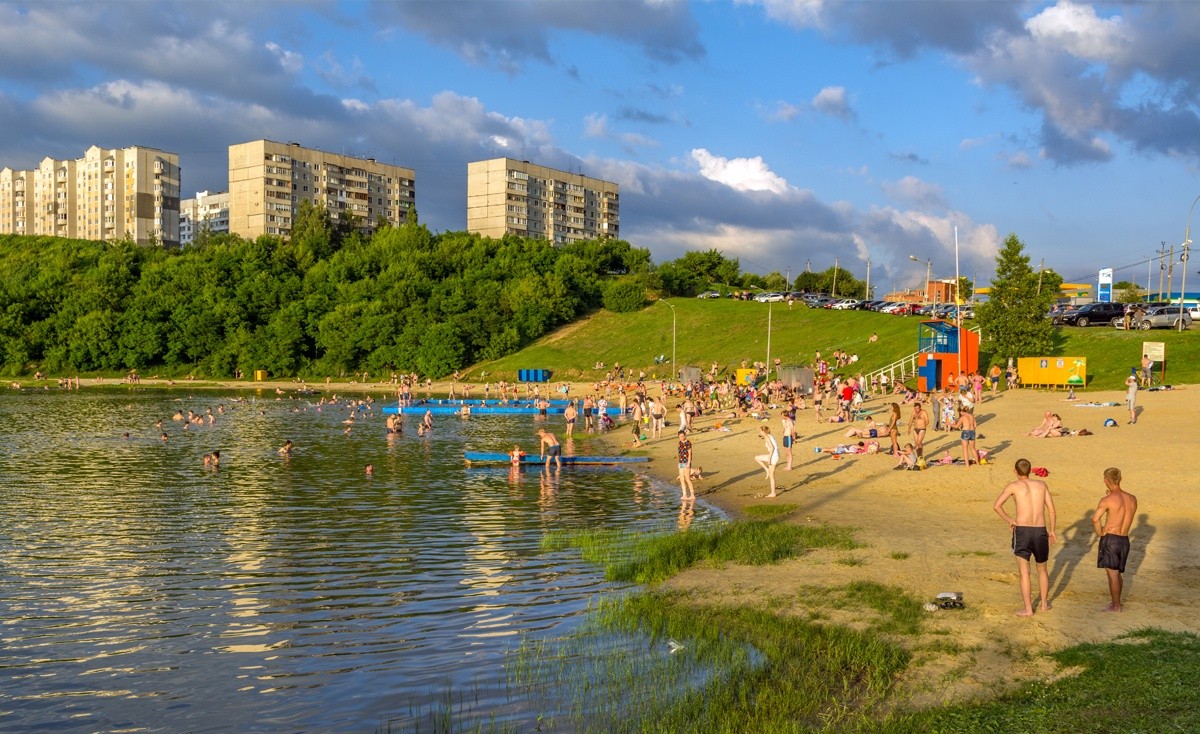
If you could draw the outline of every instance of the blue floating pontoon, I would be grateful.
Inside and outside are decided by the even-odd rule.
[[[502,403],[498,400],[446,400],[419,401],[409,406],[402,407],[392,404],[383,407],[382,412],[390,414],[422,415],[427,411],[434,415],[460,415],[464,406],[470,407],[470,415],[537,415],[540,411],[532,401],[526,401]],[[562,414],[570,400],[548,400],[549,405],[547,414]],[[609,405],[605,412],[611,416],[618,416],[622,413],[619,405]],[[578,400],[576,405],[582,420],[582,408]]]
[[[648,457],[634,456],[561,456],[561,463],[573,465],[607,465],[641,463],[648,461]],[[497,463],[508,464],[512,461],[509,454],[500,452],[465,451],[464,456],[467,464],[480,463]],[[521,456],[521,463],[525,465],[539,465],[545,463],[545,458],[534,454],[526,454]]]

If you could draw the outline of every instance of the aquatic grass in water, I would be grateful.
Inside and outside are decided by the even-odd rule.
[[[764,521],[734,521],[708,528],[692,529],[679,533],[650,534],[605,530],[548,534],[543,542],[543,550],[561,550],[569,547],[580,548],[584,559],[605,566],[608,580],[653,583],[668,578],[685,569],[702,562],[764,565],[794,557],[812,548],[831,548],[850,550],[859,547],[848,528],[825,526],[806,526]]]

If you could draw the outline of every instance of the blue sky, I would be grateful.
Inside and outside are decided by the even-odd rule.
[[[464,229],[466,162],[505,155],[616,181],[622,186],[622,236],[662,261],[692,249],[717,248],[755,272],[824,269],[837,261],[863,277],[869,256],[873,281],[886,287],[917,285],[930,258],[935,276],[952,276],[957,226],[961,273],[988,281],[1002,239],[1016,232],[1032,256],[1072,280],[1093,281],[1098,268],[1115,267],[1117,279],[1147,280],[1147,263],[1161,243],[1181,244],[1192,200],[1200,193],[1200,63],[1200,3],[831,2],[827,0],[750,0],[702,2],[598,0],[394,2],[118,2],[0,3],[0,166],[33,167],[43,156],[76,157],[88,146],[151,145],[181,153],[185,192],[224,189],[227,145],[263,137],[376,158],[415,168],[420,219],[436,231]]]

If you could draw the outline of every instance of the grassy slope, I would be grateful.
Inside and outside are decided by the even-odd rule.
[[[493,377],[513,377],[519,368],[553,369],[555,379],[596,379],[593,363],[619,364],[662,376],[668,374],[672,345],[672,313],[665,305],[655,304],[634,314],[615,314],[604,310],[541,339],[522,351],[493,362],[475,366],[471,371],[473,380],[484,369]],[[780,358],[784,364],[808,364],[817,350],[827,354],[838,347],[859,355],[863,372],[916,352],[919,318],[853,311],[845,312],[775,304],[771,310],[771,359]],[[767,359],[767,304],[679,298],[669,300],[676,310],[677,365],[698,365],[706,370],[714,360],[724,366]],[[1169,366],[1167,382],[1200,383],[1200,327],[1180,333],[1163,330],[1125,332],[1107,327],[1080,328],[1060,328],[1054,355],[1087,357],[1090,388],[1119,389],[1130,367],[1140,362],[1142,341],[1165,341]],[[655,367],[653,359],[666,354],[667,367]],[[879,334],[878,342],[867,343],[871,332]]]

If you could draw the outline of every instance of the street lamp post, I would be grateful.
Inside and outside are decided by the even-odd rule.
[[[929,297],[929,285],[931,277],[931,259],[924,261],[927,266],[927,275],[923,291],[924,293],[926,303],[931,303],[932,301]],[[914,255],[910,255],[909,259],[914,262],[921,263],[922,261]]]
[[[1183,263],[1181,283],[1181,289],[1179,301],[1180,314],[1178,319],[1179,323],[1178,330],[1183,331],[1183,303],[1186,285],[1187,261],[1189,257],[1189,248],[1192,243],[1190,236],[1190,227],[1191,221],[1197,202],[1200,202],[1200,196],[1197,196],[1189,209],[1187,224],[1185,231],[1185,238],[1182,247],[1181,262]]]
[[[671,309],[672,313],[672,379],[675,379],[678,373],[676,371],[676,317],[675,306],[664,300],[658,301]]]

